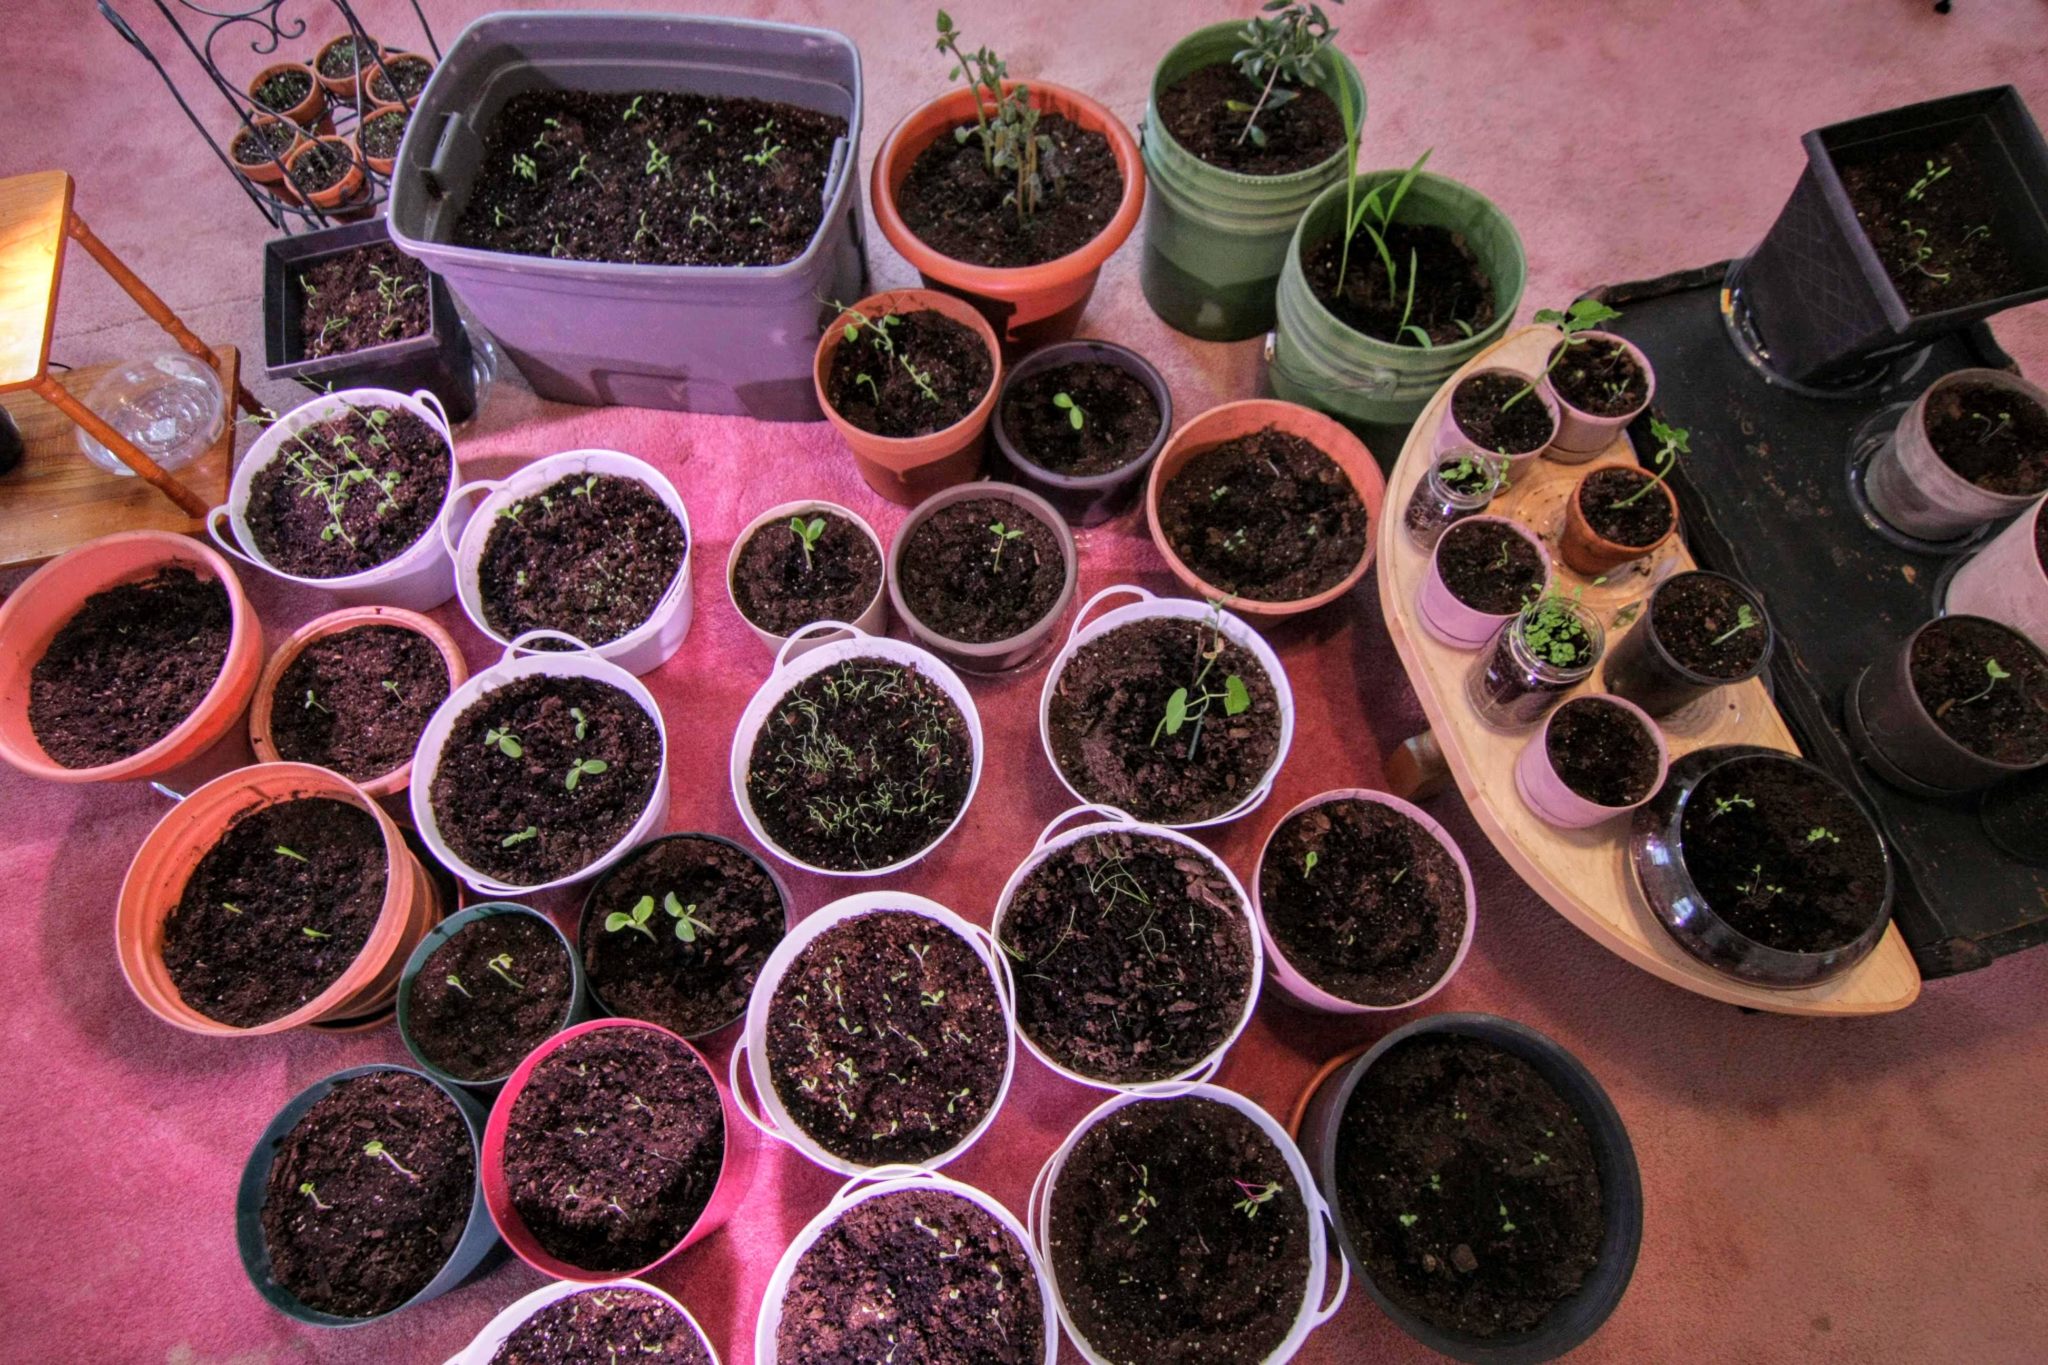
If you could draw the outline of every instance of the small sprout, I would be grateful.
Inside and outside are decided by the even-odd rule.
[[[1052,401],[1054,407],[1067,413],[1070,427],[1075,431],[1082,431],[1086,422],[1085,412],[1071,396],[1064,392],[1054,394]]]
[[[992,565],[992,570],[999,571],[1002,552],[1005,546],[1011,541],[1022,537],[1025,533],[1023,528],[1007,528],[1003,522],[994,522],[989,525],[988,529],[996,539]]]
[[[1659,444],[1650,461],[1658,472],[1637,488],[1635,492],[1610,504],[1615,509],[1625,508],[1646,497],[1651,490],[1664,481],[1674,467],[1677,454],[1689,454],[1689,430],[1668,425],[1660,419],[1652,417],[1650,425],[1652,434]]]
[[[364,1155],[383,1160],[409,1181],[417,1183],[418,1175],[404,1166],[391,1154],[380,1140],[372,1139],[362,1149]]]
[[[1710,644],[1717,645],[1731,638],[1735,635],[1755,628],[1761,624],[1761,620],[1746,602],[1738,606],[1736,622],[1730,629],[1715,637]]]
[[[710,926],[696,916],[697,907],[695,903],[684,905],[673,891],[664,894],[662,905],[666,913],[676,920],[675,935],[683,943],[695,943],[699,933],[711,933]]]
[[[826,528],[826,521],[821,517],[815,517],[806,522],[801,516],[790,518],[789,529],[802,548],[807,573],[813,566],[813,553]]]
[[[486,965],[488,969],[516,990],[524,991],[523,983],[511,975],[510,969],[513,964],[513,957],[508,953],[501,953],[491,959]]]
[[[609,765],[607,761],[600,759],[578,759],[565,775],[565,787],[571,791],[576,790],[585,775],[596,776],[608,771]]]
[[[1938,719],[1956,705],[1969,705],[1988,698],[1999,681],[2008,679],[2011,675],[1996,658],[1988,658],[1984,661],[1987,681],[1982,689],[1965,698],[1945,701],[1936,709],[1935,715]]]
[[[1407,1228],[1411,1227],[1419,1220],[1419,1216],[1411,1213],[1398,1214],[1398,1221],[1402,1227]]]
[[[568,180],[572,182],[587,172],[588,154],[584,153],[579,156],[579,160],[569,173]]]
[[[644,95],[635,95],[633,99],[622,114],[622,122],[629,122],[636,116],[645,97]]]
[[[301,1182],[298,1188],[299,1193],[309,1198],[317,1210],[324,1211],[330,1211],[333,1206],[322,1201],[317,1194],[316,1187],[313,1181]]]
[[[1319,853],[1311,849],[1305,856],[1303,862],[1303,873],[1304,877],[1312,874],[1319,861]]]
[[[1717,819],[1739,807],[1754,810],[1756,805],[1754,799],[1744,794],[1738,793],[1724,798],[1716,798],[1710,819]]]
[[[1934,160],[1930,159],[1925,162],[1925,173],[1906,191],[1905,200],[1916,203],[1923,201],[1929,189],[1949,174],[1954,169],[1945,157],[1938,165]]]
[[[309,926],[302,926],[301,933],[310,940],[324,940],[332,937],[330,933],[320,931]]]
[[[522,152],[513,154],[512,161],[515,173],[533,183],[538,183],[538,171],[537,164],[532,156]]]
[[[654,941],[654,935],[648,924],[655,908],[655,903],[652,895],[643,895],[628,912],[612,912],[607,915],[604,926],[607,932],[618,932],[622,930],[631,929],[644,934],[650,941]]]
[[[1497,1201],[1498,1212],[1502,1219],[1501,1232],[1506,1233],[1512,1233],[1516,1230],[1516,1226],[1511,1220],[1504,1202]]]
[[[287,846],[280,844],[275,847],[274,851],[278,854],[300,862],[307,862],[308,860],[305,856]]]
[[[1996,439],[2010,426],[2012,419],[2010,412],[1997,412],[1995,422],[1990,415],[1973,411],[1967,415],[1980,424],[1979,445],[1987,445]]]
[[[517,759],[523,757],[523,746],[518,736],[508,729],[498,728],[489,728],[483,741],[486,748],[495,747],[506,757]]]
[[[230,902],[224,901],[220,903],[223,909],[232,914],[239,915],[243,913],[241,908]]]
[[[672,158],[650,139],[645,141],[649,153],[644,169],[646,175],[653,177],[657,175],[665,175],[669,172]]]
[[[1825,826],[1817,826],[1807,831],[1806,842],[1810,844],[1823,841],[1834,843],[1840,843],[1839,836]]]
[[[1245,1197],[1232,1206],[1235,1210],[1246,1214],[1248,1219],[1255,1219],[1260,1207],[1270,1201],[1283,1187],[1277,1182],[1269,1182],[1261,1186],[1254,1186],[1244,1181],[1233,1178],[1232,1182]]]
[[[600,476],[592,473],[584,481],[571,489],[571,496],[588,498],[593,496],[593,490],[598,483]]]
[[[587,717],[580,707],[571,707],[570,714],[574,722],[574,737],[579,741],[586,738],[587,726]]]
[[[473,998],[461,981],[458,974],[449,972],[444,979],[445,983],[462,994],[467,998]]]
[[[521,830],[506,836],[501,840],[501,848],[508,848],[537,838],[539,832],[536,826],[530,825]]]
[[[920,1004],[928,1008],[938,1007],[945,1001],[946,991],[942,988],[934,991],[920,991]]]
[[[390,693],[402,703],[407,699],[393,679],[383,679],[380,684],[382,688]]]
[[[302,709],[318,709],[324,714],[332,714],[330,710],[318,701],[314,689],[308,689],[305,693]]]

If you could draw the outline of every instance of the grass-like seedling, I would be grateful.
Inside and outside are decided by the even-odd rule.
[[[1140,1163],[1137,1167],[1140,1179],[1140,1187],[1135,1196],[1130,1210],[1117,1216],[1118,1224],[1124,1227],[1129,1235],[1135,1236],[1147,1226],[1149,1221],[1145,1214],[1145,1210],[1158,1207],[1160,1201],[1149,1191],[1149,1167]]]
[[[821,517],[814,517],[807,521],[800,516],[792,517],[788,525],[791,532],[801,547],[807,573],[813,566],[815,549],[826,528],[826,521]]]
[[[1068,393],[1060,392],[1053,395],[1052,402],[1055,408],[1066,412],[1070,427],[1077,432],[1085,428],[1086,422],[1085,411]]]
[[[1596,300],[1582,299],[1573,302],[1565,311],[1549,309],[1538,310],[1533,317],[1535,324],[1558,326],[1563,336],[1541,374],[1526,383],[1502,404],[1501,411],[1506,412],[1535,391],[1540,380],[1555,370],[1562,362],[1572,347],[1583,344],[1588,339],[1584,333],[1621,316],[1618,311]]]
[[[1379,185],[1361,197],[1358,192],[1361,175],[1355,170],[1358,136],[1362,121],[1351,107],[1353,101],[1347,87],[1342,87],[1347,123],[1351,130],[1350,146],[1353,169],[1347,181],[1345,230],[1340,252],[1337,286],[1340,292],[1347,276],[1351,244],[1360,230],[1366,231],[1386,272],[1390,294],[1401,294],[1401,275],[1385,236],[1395,223],[1402,203],[1432,153],[1427,149],[1391,186]],[[1410,249],[1404,308],[1396,337],[1412,336],[1419,347],[1429,349],[1433,344],[1426,330],[1407,321],[1413,309],[1417,253]]]
[[[274,847],[274,852],[280,855],[303,863],[308,861],[304,855],[289,847],[281,844]]]
[[[1286,86],[1315,86],[1319,79],[1313,61],[1337,34],[1320,5],[1295,3],[1290,0],[1267,0],[1260,15],[1248,20],[1241,36],[1245,46],[1235,53],[1231,62],[1252,83],[1264,82],[1256,102],[1227,101],[1227,109],[1247,116],[1236,143],[1250,142],[1256,147],[1265,147],[1268,135],[1256,122],[1263,111],[1277,109],[1299,97],[1299,91]]]
[[[1006,64],[986,45],[969,54],[959,47],[959,31],[945,10],[936,14],[937,49],[955,61],[948,80],[966,79],[974,98],[976,128],[959,127],[954,136],[963,144],[971,135],[980,137],[985,167],[991,177],[1012,178],[1014,183],[1003,202],[1016,210],[1020,224],[1029,224],[1048,188],[1039,159],[1053,150],[1051,140],[1037,132],[1040,112],[1030,104],[1028,87],[1021,82],[1005,92]]]
[[[1671,426],[1660,419],[1652,417],[1650,425],[1652,435],[1659,443],[1651,458],[1651,465],[1657,472],[1633,492],[1612,502],[1610,506],[1616,509],[1628,507],[1647,496],[1649,492],[1665,480],[1675,467],[1676,458],[1681,454],[1689,454],[1689,429]]]
[[[1248,710],[1252,702],[1244,678],[1234,673],[1224,676],[1222,691],[1210,690],[1206,684],[1226,643],[1220,629],[1221,603],[1212,601],[1210,613],[1203,624],[1210,641],[1201,651],[1202,664],[1190,685],[1176,689],[1170,694],[1150,742],[1155,748],[1162,737],[1176,737],[1192,722],[1188,744],[1183,756],[1188,762],[1194,759],[1204,725],[1213,705],[1221,702],[1225,716],[1237,716]]]

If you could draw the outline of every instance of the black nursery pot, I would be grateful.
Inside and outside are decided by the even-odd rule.
[[[2048,296],[2048,145],[2015,88],[2010,85],[1950,96],[1809,131],[1802,139],[1809,161],[1777,221],[1739,269],[1737,284],[1775,372],[1799,383],[1825,383],[2016,305]],[[1899,150],[1935,149],[1959,140],[1998,206],[1993,228],[2026,279],[2017,292],[1916,315],[1909,312],[1858,221],[1839,169],[1840,160]]]
[[[379,217],[268,241],[264,253],[265,378],[295,380],[316,392],[357,387],[376,387],[408,393],[427,388],[440,400],[452,424],[467,421],[476,409],[471,343],[446,285],[439,276],[429,271],[429,328],[425,333],[347,353],[309,360],[302,357],[299,339],[304,294],[293,285],[297,275],[320,260],[363,247],[390,242],[385,218]]]
[[[1607,652],[1605,682],[1608,690],[1636,704],[1654,718],[1664,719],[1716,688],[1737,685],[1762,674],[1769,665],[1775,646],[1774,628],[1759,596],[1739,581],[1702,569],[1665,580],[1652,594],[1641,621],[1623,634]],[[1659,601],[1670,584],[1684,578],[1716,577],[1736,588],[1750,604],[1765,633],[1765,644],[1754,666],[1737,677],[1716,677],[1695,671],[1674,658],[1657,631]]]
[[[1071,340],[1035,350],[1007,370],[994,408],[990,427],[1005,477],[1038,493],[1056,508],[1071,526],[1088,527],[1105,521],[1132,506],[1152,464],[1174,431],[1171,393],[1165,379],[1151,363],[1129,348],[1097,340]],[[1111,365],[1135,377],[1147,390],[1160,414],[1159,427],[1147,449],[1123,466],[1104,473],[1080,475],[1062,473],[1034,463],[1018,447],[1003,422],[1008,400],[1019,384],[1053,367],[1091,362]]]
[[[2043,652],[2017,631],[1985,618],[1964,615],[1939,618],[1920,626],[1899,646],[1881,656],[1851,684],[1843,706],[1851,740],[1860,757],[1886,781],[1921,796],[1942,797],[1978,791],[2006,778],[2040,767],[2039,763],[2006,763],[1974,751],[1951,737],[1931,713],[1914,685],[1912,671],[1915,649],[1929,630],[1948,622],[1974,622],[2007,638],[1999,651],[2008,659],[2024,657],[2035,667],[2042,666]]]
[[[1546,1035],[1508,1019],[1483,1013],[1445,1013],[1418,1019],[1390,1032],[1360,1057],[1328,1075],[1309,1098],[1296,1137],[1331,1212],[1343,1253],[1377,1304],[1405,1332],[1434,1351],[1473,1365],[1532,1365],[1562,1356],[1592,1337],[1617,1307],[1636,1269],[1642,1234],[1643,1202],[1639,1169],[1626,1128],[1602,1086],[1582,1063]],[[1537,1328],[1517,1335],[1483,1338],[1441,1329],[1391,1301],[1366,1271],[1341,1209],[1337,1165],[1339,1129],[1355,1089],[1370,1068],[1395,1046],[1416,1035],[1471,1036],[1527,1060],[1573,1110],[1591,1143],[1599,1172],[1604,1224],[1595,1265],[1572,1296],[1560,1302]]]

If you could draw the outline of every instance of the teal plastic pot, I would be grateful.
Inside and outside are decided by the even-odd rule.
[[[1418,175],[1400,208],[1400,221],[1446,228],[1463,234],[1496,286],[1494,322],[1468,339],[1431,348],[1392,344],[1369,337],[1343,324],[1309,289],[1302,263],[1307,247],[1341,233],[1347,199],[1341,182],[1323,191],[1304,214],[1289,245],[1278,286],[1276,334],[1270,360],[1270,382],[1276,396],[1352,422],[1394,426],[1412,423],[1451,374],[1505,333],[1520,303],[1527,277],[1523,242],[1511,221],[1486,196],[1452,179],[1425,172]],[[1361,196],[1377,185],[1399,179],[1404,169],[1367,172],[1358,189]]]
[[[490,901],[465,909],[441,922],[420,941],[402,970],[396,1000],[397,1022],[402,1042],[420,1069],[445,1087],[462,1087],[489,1092],[497,1090],[517,1065],[516,1061],[501,1074],[479,1079],[459,1078],[439,1068],[426,1057],[412,1035],[410,997],[413,983],[433,953],[457,934],[481,920],[500,915],[516,915],[532,918],[546,926],[565,954],[570,965],[571,991],[564,1016],[556,1025],[549,1037],[591,1016],[580,954],[548,915],[510,901]]]
[[[1249,175],[1213,166],[1182,147],[1163,127],[1158,110],[1159,93],[1197,69],[1229,60],[1243,45],[1243,22],[1229,21],[1198,29],[1171,48],[1154,72],[1139,144],[1150,187],[1143,218],[1140,281],[1147,302],[1159,317],[1177,330],[1207,341],[1238,341],[1270,331],[1275,321],[1275,292],[1289,243],[1302,213],[1322,190],[1345,177],[1347,147],[1312,167],[1280,176]],[[1363,121],[1366,93],[1355,65],[1332,46],[1317,57],[1318,87],[1340,103],[1339,82],[1350,87]]]

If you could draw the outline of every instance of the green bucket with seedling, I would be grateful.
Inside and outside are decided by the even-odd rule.
[[[496,1090],[510,1075],[517,1062],[500,1074],[484,1078],[465,1078],[450,1074],[429,1060],[414,1037],[411,1000],[414,983],[435,951],[465,930],[489,918],[511,915],[529,917],[544,925],[568,959],[570,991],[563,1017],[549,1033],[550,1037],[590,1017],[589,998],[579,952],[548,915],[514,902],[496,901],[474,905],[442,921],[423,938],[409,958],[401,974],[396,1000],[397,1022],[402,1041],[418,1067],[442,1085],[487,1092]],[[507,980],[515,980],[519,971],[517,962],[495,967]]]

